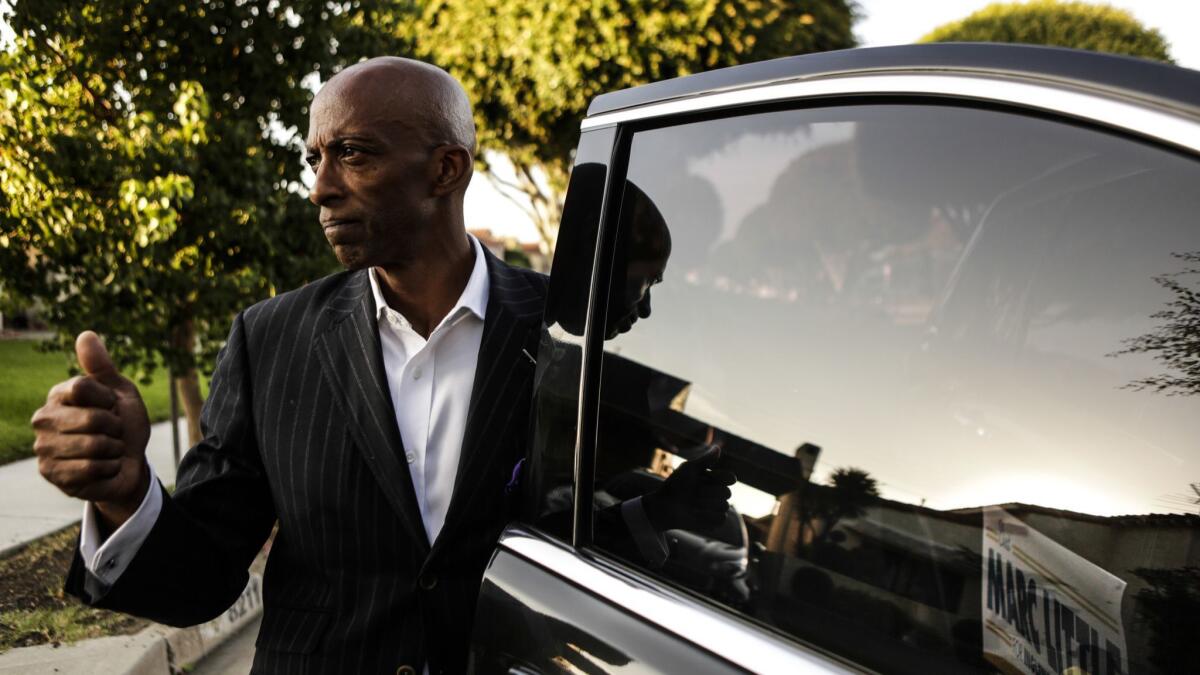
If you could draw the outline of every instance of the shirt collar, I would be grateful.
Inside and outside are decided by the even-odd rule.
[[[467,234],[474,252],[474,262],[472,272],[464,289],[453,308],[448,312],[441,323],[445,323],[455,317],[465,308],[481,320],[485,318],[490,284],[482,246],[475,236]],[[375,315],[377,319],[385,319],[388,306],[383,296],[377,276],[376,268],[372,267],[367,270],[376,310]]]

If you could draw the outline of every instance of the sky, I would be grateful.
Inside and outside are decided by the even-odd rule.
[[[854,27],[860,46],[869,47],[912,43],[937,26],[961,18],[989,4],[992,0],[922,0],[918,3],[899,0],[857,0],[863,16]],[[1127,10],[1146,26],[1158,29],[1169,42],[1172,56],[1179,65],[1200,70],[1200,0],[1110,0],[1107,4]],[[524,241],[538,241],[537,232],[524,213],[496,190],[485,176],[477,175],[471,184],[466,197],[465,213],[468,227],[489,229],[502,236],[512,236]],[[0,43],[9,33],[7,24],[0,22]],[[8,4],[7,0],[0,0],[0,10]]]
[[[857,0],[865,15],[854,27],[861,46],[881,46],[911,43],[939,25],[962,18],[991,3],[991,0],[921,0],[917,2],[903,2],[899,0]],[[1200,3],[1195,0],[1109,0],[1106,4],[1128,11],[1145,26],[1159,30],[1170,44],[1172,56],[1179,65],[1200,70]]]

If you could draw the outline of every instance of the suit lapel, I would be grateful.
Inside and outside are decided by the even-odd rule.
[[[330,324],[319,337],[317,350],[322,368],[348,421],[348,426],[358,448],[389,503],[414,541],[427,553],[429,545],[407,465],[399,459],[404,452],[385,373],[374,305],[366,270],[354,273],[340,295],[327,308]]]
[[[441,542],[452,541],[464,515],[469,512],[474,498],[486,490],[503,491],[504,484],[480,485],[484,478],[495,473],[492,469],[506,458],[501,446],[505,428],[516,423],[523,432],[527,420],[511,420],[513,410],[528,397],[542,314],[544,307],[544,291],[531,284],[522,274],[510,268],[484,249],[489,273],[489,295],[474,381],[455,484],[445,523],[434,545],[435,552],[444,547]]]

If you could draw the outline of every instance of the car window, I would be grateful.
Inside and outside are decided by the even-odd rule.
[[[1164,673],[1190,669],[1195,646],[1181,626],[1200,616],[1200,367],[1196,366],[1200,315],[1200,165],[1191,157],[1103,131],[997,109],[897,103],[764,112],[635,132],[631,139],[607,311],[595,484],[598,525],[619,508],[634,545],[596,541],[646,570],[770,627],[871,667],[916,674],[950,669],[1017,672]],[[702,526],[647,518],[669,555],[656,561],[635,506],[662,505],[670,475],[718,446],[717,470],[736,474],[729,506]]]
[[[551,281],[538,352],[534,357],[536,361],[528,465],[523,470],[528,479],[520,481],[523,486],[523,516],[527,522],[538,525],[543,531],[565,540],[570,540],[574,501],[574,468],[583,338],[596,244],[609,160],[615,135],[612,130],[599,130],[582,135],[576,154],[551,272]]]

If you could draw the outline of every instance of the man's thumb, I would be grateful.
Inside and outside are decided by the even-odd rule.
[[[716,444],[711,444],[706,446],[703,452],[695,457],[682,463],[679,467],[675,469],[675,473],[680,473],[701,472],[705,469],[709,469],[715,467],[720,458],[721,454],[720,446]]]
[[[691,460],[695,465],[704,468],[714,468],[720,459],[722,452],[719,444],[714,443],[708,445],[706,449],[703,453]]]
[[[119,383],[119,374],[99,336],[92,331],[88,330],[83,332],[77,337],[75,345],[76,354],[81,367],[86,374],[106,385],[113,386]]]

